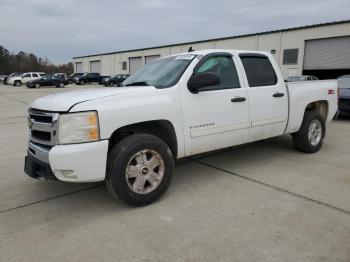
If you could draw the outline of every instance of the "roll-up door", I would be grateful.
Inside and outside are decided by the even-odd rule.
[[[129,73],[131,74],[135,72],[140,68],[142,67],[142,57],[131,57],[133,58],[129,58]]]
[[[145,56],[145,64],[146,64],[152,61],[153,60],[160,58],[160,55],[152,55],[148,56]]]
[[[83,73],[83,63],[81,62],[76,62],[76,73]]]
[[[305,49],[304,62],[304,70],[320,70],[343,69],[350,69],[350,37],[346,37],[328,38],[324,39],[310,40],[306,41]]]
[[[101,61],[99,60],[95,61],[90,61],[90,72],[93,73],[102,73],[100,72],[101,70],[100,71],[101,67]]]

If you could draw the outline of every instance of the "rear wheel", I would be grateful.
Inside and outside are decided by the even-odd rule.
[[[323,144],[326,131],[325,123],[323,117],[317,112],[315,111],[305,112],[303,121],[300,129],[297,133],[293,134],[293,141],[295,146],[297,150],[308,153],[312,153],[316,152],[321,148]]]
[[[37,83],[33,86],[36,88],[40,88],[40,84],[38,83]]]
[[[109,86],[112,86],[110,87],[114,86],[114,84],[111,80],[111,82],[109,82]]]
[[[59,82],[59,87],[62,88],[66,87],[65,86],[63,82],[61,82],[60,84]]]
[[[79,83],[80,85],[84,85],[85,83],[82,79]]]
[[[155,136],[146,134],[135,134],[124,139],[114,146],[109,155],[108,168],[106,179],[106,184],[108,189],[113,196],[121,199],[129,205],[137,206],[141,206],[149,204],[155,201],[163,195],[170,185],[174,165],[174,161],[172,153],[168,146],[162,140]]]
[[[73,83],[73,80],[70,79],[69,81],[68,79],[68,83],[71,84]]]

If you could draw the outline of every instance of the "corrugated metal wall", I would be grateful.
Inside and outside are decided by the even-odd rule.
[[[102,66],[102,75],[110,75],[118,73],[129,73],[129,57],[142,57],[142,63],[145,63],[145,56],[161,55],[161,57],[182,52],[187,52],[190,45],[196,50],[212,48],[235,49],[252,50],[269,51],[273,50],[274,56],[281,68],[283,74],[286,78],[290,75],[301,74],[303,69],[303,65],[305,52],[305,43],[310,40],[328,38],[333,37],[350,36],[350,23],[330,25],[317,27],[280,32],[276,32],[268,34],[263,34],[245,37],[232,38],[221,40],[211,40],[200,43],[194,43],[156,48],[134,51],[123,52],[98,56],[94,56],[74,59],[74,62],[83,62],[84,73],[89,71],[89,62],[95,60],[101,60]],[[298,60],[296,64],[283,65],[283,49],[293,49],[298,47]],[[127,61],[127,69],[122,71],[122,63]]]

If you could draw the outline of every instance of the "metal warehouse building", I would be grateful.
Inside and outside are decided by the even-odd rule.
[[[103,75],[111,75],[121,73],[126,74],[134,72],[143,65],[157,58],[187,51],[191,47],[195,50],[216,48],[225,49],[236,49],[268,51],[272,53],[278,62],[285,77],[302,74],[308,74],[315,75],[322,79],[329,78],[334,78],[340,75],[346,74],[350,74],[350,20],[345,21],[341,21],[273,31],[198,41],[123,51],[76,57],[73,58],[75,72],[97,72]]]

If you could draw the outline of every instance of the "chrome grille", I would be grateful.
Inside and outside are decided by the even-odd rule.
[[[49,112],[30,108],[28,111],[28,123],[30,131],[30,142],[40,146],[40,145],[46,148],[51,147],[57,144],[57,128],[58,118],[59,114],[57,113]]]

